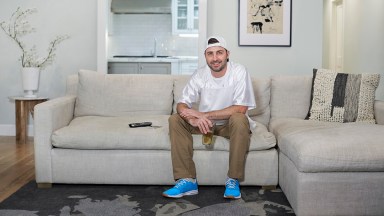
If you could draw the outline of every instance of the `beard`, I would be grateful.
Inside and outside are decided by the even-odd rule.
[[[226,60],[223,64],[222,61],[213,61],[209,63],[208,64],[209,68],[214,72],[221,72],[226,66],[227,62]],[[220,65],[219,67],[214,67],[213,65],[217,63],[221,64]]]

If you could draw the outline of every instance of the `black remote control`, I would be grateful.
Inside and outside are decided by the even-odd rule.
[[[140,127],[144,127],[151,126],[152,124],[152,122],[142,122],[138,123],[131,123],[130,122],[129,127],[133,128]]]

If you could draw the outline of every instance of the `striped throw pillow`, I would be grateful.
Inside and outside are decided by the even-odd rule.
[[[313,78],[310,109],[306,119],[333,122],[340,122],[344,123],[349,122],[356,122],[375,123],[374,110],[375,92],[379,84],[380,74],[358,74],[338,73],[334,71],[325,69],[313,69]]]

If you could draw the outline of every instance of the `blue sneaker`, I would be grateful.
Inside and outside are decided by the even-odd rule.
[[[237,179],[227,178],[227,180],[225,184],[226,188],[224,195],[224,198],[235,199],[237,199],[241,198],[241,194],[238,180]]]
[[[165,191],[162,195],[165,197],[174,198],[179,198],[188,195],[193,195],[198,194],[198,185],[196,180],[194,179],[185,178],[183,179],[179,179],[176,183],[174,187]]]

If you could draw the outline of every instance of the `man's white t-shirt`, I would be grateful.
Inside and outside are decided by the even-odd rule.
[[[216,78],[212,76],[210,68],[206,66],[199,68],[192,76],[188,83],[184,88],[181,97],[178,102],[187,104],[191,108],[193,103],[199,103],[199,112],[205,112],[224,109],[225,108],[234,105],[248,106],[248,110],[256,107],[256,105],[251,78],[243,65],[231,62],[227,62],[227,70],[224,76],[219,78]],[[248,117],[251,129],[255,127],[255,123]],[[217,125],[221,125],[227,122],[226,120],[215,121]]]

